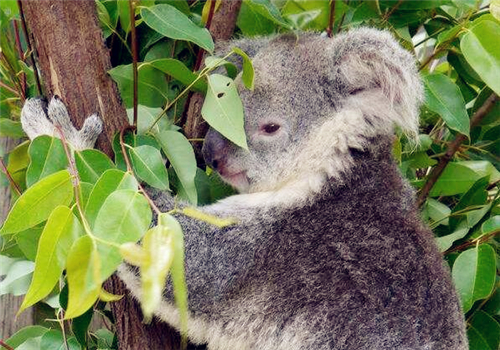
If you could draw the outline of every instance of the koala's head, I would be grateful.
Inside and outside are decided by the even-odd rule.
[[[308,33],[302,36],[287,35],[265,40],[240,42],[240,47],[250,46],[250,52],[254,51],[255,89],[251,91],[244,89],[237,80],[245,114],[245,126],[249,151],[239,148],[211,129],[206,136],[203,152],[207,163],[220,173],[223,179],[244,193],[274,191],[285,188],[299,191],[318,192],[327,178],[341,179],[342,175],[352,166],[351,150],[368,150],[377,138],[392,135],[395,124],[410,136],[416,136],[418,129],[418,109],[422,99],[422,86],[411,54],[402,49],[389,33],[372,29],[362,28],[330,38]]]

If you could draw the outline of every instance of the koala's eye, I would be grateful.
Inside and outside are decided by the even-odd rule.
[[[266,134],[272,134],[276,132],[280,129],[280,125],[279,124],[271,123],[263,126],[262,129]]]
[[[349,92],[350,95],[355,95],[365,90],[365,88],[356,88]]]

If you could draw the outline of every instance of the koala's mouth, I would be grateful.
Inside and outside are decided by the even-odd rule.
[[[249,182],[247,176],[247,172],[245,171],[238,172],[234,173],[230,173],[226,171],[219,171],[219,173],[222,179],[229,184],[234,187],[241,193],[243,192],[243,193],[247,191],[249,186]]]

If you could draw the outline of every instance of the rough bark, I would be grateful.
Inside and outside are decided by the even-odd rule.
[[[121,103],[116,86],[106,73],[111,67],[109,52],[105,45],[97,19],[97,15],[94,1],[75,1],[43,0],[35,1],[23,0],[21,2],[31,37],[31,41],[36,52],[45,92],[47,99],[57,94],[66,105],[73,121],[77,127],[81,127],[86,117],[94,113],[98,114],[104,123],[104,132],[98,139],[97,146],[109,155],[113,154],[109,142],[115,132],[127,124],[126,113]]]
[[[27,310],[17,317],[16,316],[23,299],[22,297],[18,297],[8,294],[0,296],[0,339],[5,339],[11,336],[19,329],[33,324],[34,322],[34,312],[32,308]],[[8,187],[0,187],[0,226],[4,221],[10,208],[11,196],[10,188]],[[0,138],[0,148],[2,149],[7,153],[19,143],[15,140],[3,137],[5,138]]]
[[[241,0],[224,0],[214,14],[209,29],[215,42],[229,40],[233,33],[238,15],[241,5]],[[205,96],[199,93],[194,93],[190,95],[188,106],[186,113],[186,121],[184,129],[187,138],[192,139],[196,139],[203,138],[208,130],[208,125],[201,116],[201,110]],[[201,143],[194,143],[193,145],[197,154],[197,158],[200,158]]]

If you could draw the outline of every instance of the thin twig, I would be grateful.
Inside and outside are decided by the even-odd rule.
[[[401,6],[404,0],[399,0],[399,2],[389,11],[385,14],[382,20],[383,22],[387,21],[392,14]]]
[[[137,127],[138,112],[137,108],[138,102],[138,70],[137,66],[138,58],[138,53],[136,33],[135,20],[135,4],[134,0],[129,0],[129,6],[131,34],[132,51],[133,65],[133,123],[134,127]]]
[[[0,166],[1,170],[6,176],[8,178],[9,182],[12,186],[16,192],[16,194],[20,196],[22,193],[17,183],[15,182],[7,168],[2,158],[0,158]]]
[[[461,145],[468,137],[459,133],[451,143],[449,144],[445,153],[440,159],[437,165],[432,170],[428,177],[426,182],[420,192],[416,203],[419,207],[422,206],[436,182]],[[486,100],[480,108],[476,112],[471,119],[470,126],[471,130],[485,117],[498,100],[498,96],[493,92]]]
[[[25,58],[20,41],[19,30],[16,19],[13,21],[14,29],[16,46],[20,60],[24,62]],[[26,86],[27,84],[26,75],[23,71],[20,78],[21,82],[21,88],[22,92],[21,97],[23,104],[26,98]]]
[[[477,245],[488,241],[490,239],[500,234],[500,230],[496,230],[486,235],[460,245],[456,247],[450,249],[444,252],[443,255],[446,255],[456,251],[462,251],[467,248],[471,246]]]
[[[346,16],[347,11],[344,11],[339,22],[337,29],[337,33],[339,33],[340,32]],[[346,3],[347,7],[349,5],[349,1],[351,0],[347,0]]]
[[[36,82],[38,93],[41,97],[42,93],[42,90],[36,64],[34,57],[34,52],[31,46],[30,40],[23,11],[22,4],[21,0],[17,0],[18,7],[22,25],[23,32],[26,40],[28,51],[30,53],[30,57]]]
[[[331,0],[330,3],[329,23],[329,24],[326,30],[328,37],[331,38],[332,36],[334,23],[335,15],[335,6],[336,0]]]
[[[0,340],[0,346],[1,346],[8,350],[14,350],[14,348],[13,348],[7,344],[2,340]]]

